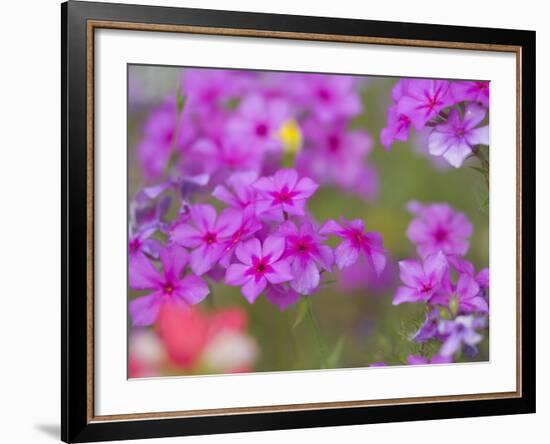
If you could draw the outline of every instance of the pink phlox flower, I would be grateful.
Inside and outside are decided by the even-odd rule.
[[[323,122],[328,122],[343,118],[348,119],[359,115],[362,111],[362,105],[360,97],[357,91],[357,78],[350,76],[315,74],[305,74],[298,78],[294,86],[295,92],[301,103],[305,107],[316,117]]]
[[[269,236],[264,240],[263,244],[256,238],[251,239],[238,245],[235,251],[235,254],[240,263],[233,263],[227,269],[225,279],[226,284],[234,286],[242,286],[241,290],[243,295],[249,303],[253,303],[256,299],[266,288],[268,284],[279,284],[289,281],[294,278],[289,263],[286,259],[282,259],[285,247],[285,242],[284,238],[275,236]]]
[[[134,255],[129,261],[129,286],[135,290],[149,290],[153,293],[132,300],[129,305],[129,309],[133,326],[146,326],[155,322],[163,305],[167,303],[174,304],[185,307],[196,304],[203,300],[209,292],[207,284],[200,278],[194,275],[180,277],[188,261],[188,255],[186,251],[178,246],[172,245],[164,249],[160,254],[160,258],[162,266],[162,273],[156,269],[145,255],[141,254]]]
[[[453,166],[457,168],[461,166],[466,158],[472,153],[473,148],[477,145],[489,145],[489,125],[477,127],[485,117],[486,113],[486,109],[476,103],[472,103],[467,105],[462,119],[457,109],[452,109],[447,120],[435,126],[428,139],[429,153],[435,156],[442,156]]]
[[[135,256],[141,254],[145,254],[153,258],[158,258],[161,250],[162,250],[162,246],[158,240],[150,238],[157,231],[157,227],[155,225],[142,228],[142,229],[135,231],[130,223],[129,227],[128,244],[128,252],[130,259]]]
[[[333,220],[327,221],[320,229],[320,234],[327,234],[334,235],[344,240],[334,249],[335,263],[340,270],[356,263],[359,258],[361,253],[365,256],[367,262],[378,276],[383,271],[386,265],[386,256],[381,235],[376,232],[365,232],[364,221],[357,219],[348,221],[342,217],[340,224]]]
[[[479,103],[488,109],[489,104],[489,82],[485,81],[456,81],[451,83],[451,92],[456,102],[471,101]]]
[[[285,238],[286,244],[285,257],[289,260],[294,278],[290,281],[290,285],[294,290],[300,294],[307,295],[319,286],[321,277],[320,270],[331,271],[334,260],[332,249],[327,245],[322,244],[326,237],[321,236],[310,221],[306,221],[298,228],[292,221],[286,221],[280,226],[277,234]]]
[[[218,218],[216,211],[211,205],[205,204],[198,204],[190,207],[190,221],[193,223],[185,223],[177,226],[171,231],[170,239],[177,244],[187,248],[193,249],[190,255],[190,262],[193,272],[199,276],[210,270],[225,253],[226,243],[231,237],[242,226],[242,217],[239,212],[229,209],[222,211]]]
[[[488,313],[488,304],[481,294],[479,286],[470,274],[459,274],[456,284],[454,286],[448,273],[444,278],[441,287],[437,293],[433,297],[429,303],[447,306],[459,313],[469,313],[473,312]]]
[[[410,241],[414,243],[420,256],[425,257],[430,254],[436,253],[441,250],[448,255],[455,255],[464,256],[468,250],[469,246],[468,238],[471,236],[473,229],[472,225],[466,216],[462,213],[455,210],[445,203],[436,203],[424,205],[416,203],[416,211],[412,212],[416,214],[416,218],[412,220],[407,229],[406,234]]]
[[[366,131],[358,130],[351,131],[347,130],[347,122],[340,120],[331,124],[323,123],[316,119],[308,119],[303,126],[305,148],[300,154],[297,161],[300,169],[317,181],[328,184],[334,184],[346,189],[352,189],[359,182],[364,170],[365,161],[373,145],[372,139]]]
[[[259,195],[256,206],[257,214],[263,216],[277,220],[283,220],[285,214],[295,216],[305,216],[305,206],[307,199],[311,197],[317,189],[318,185],[314,181],[307,177],[303,177],[299,179],[298,174],[295,169],[280,169],[272,177],[263,177],[257,180],[254,184],[254,188],[258,191]]]
[[[280,98],[270,99],[258,94],[249,94],[243,98],[239,106],[235,115],[228,120],[226,130],[227,134],[239,141],[239,143],[252,147],[254,151],[267,152],[279,151],[281,147],[281,143],[278,132],[284,121],[291,117],[290,113],[290,109],[286,101]]]
[[[253,185],[256,181],[259,175],[254,171],[247,171],[233,174],[225,180],[226,185],[221,184],[216,186],[212,193],[214,197],[233,208],[241,210],[249,206],[250,205],[255,206],[257,196],[257,192]]]
[[[445,256],[441,251],[426,258],[423,263],[416,260],[410,259],[399,261],[400,277],[404,285],[398,288],[393,299],[393,305],[398,305],[405,302],[424,302],[429,301],[432,297],[441,287],[443,278],[448,270],[448,263]]]
[[[241,222],[239,227],[224,243],[223,255],[220,259],[219,263],[222,267],[227,268],[232,260],[233,254],[238,245],[244,241],[245,241],[262,229],[262,225],[256,218],[254,206],[250,205],[241,210],[231,209],[224,210],[228,213],[233,213],[235,218],[238,218]]]
[[[388,107],[386,126],[380,131],[380,140],[383,146],[388,150],[395,141],[399,141],[404,142],[408,140],[409,136],[411,121],[410,117],[405,114],[399,112],[397,106],[396,105]]]
[[[408,79],[405,89],[397,100],[397,115],[403,115],[408,116],[412,124],[417,130],[421,130],[428,121],[438,116],[441,110],[453,104],[453,100],[450,91],[449,81],[444,80]]]

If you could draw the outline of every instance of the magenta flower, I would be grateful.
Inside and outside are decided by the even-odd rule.
[[[227,133],[238,140],[243,144],[250,146],[257,151],[263,152],[276,151],[281,148],[281,143],[278,134],[281,125],[291,116],[287,102],[281,99],[270,99],[258,94],[250,94],[242,99],[235,116],[230,119],[227,124]]]
[[[293,169],[281,169],[276,172],[274,176],[261,178],[254,183],[254,188],[259,192],[260,196],[257,201],[257,214],[264,215],[277,219],[282,220],[284,214],[290,215],[303,216],[305,207],[306,200],[314,194],[318,186],[314,181],[309,178],[305,177],[298,179],[298,173]]]
[[[458,313],[468,313],[475,312],[488,313],[488,305],[481,292],[479,286],[472,276],[465,274],[460,274],[454,287],[448,274],[443,280],[441,289],[437,293],[429,302],[450,307],[453,312]]]
[[[262,229],[262,225],[257,221],[255,213],[255,208],[252,206],[248,206],[241,211],[229,208],[224,211],[230,215],[232,212],[236,219],[240,221],[240,225],[236,231],[230,236],[228,240],[223,243],[223,254],[219,261],[220,265],[225,268],[229,266],[235,250],[240,243],[248,239]]]
[[[453,104],[453,100],[450,91],[449,82],[445,80],[409,79],[397,102],[397,111],[398,115],[402,114],[409,117],[413,125],[417,130],[421,130],[427,122],[437,116],[441,110]]]
[[[364,166],[365,160],[372,148],[373,144],[372,139],[365,130],[347,131],[347,122],[340,120],[331,124],[323,123],[316,119],[308,119],[303,126],[305,148],[300,154],[298,161],[300,171],[303,171],[319,182],[337,185],[345,189],[353,190],[355,185],[359,182],[364,172]]]
[[[477,318],[471,315],[469,316],[458,316],[453,320],[444,320],[439,323],[438,333],[446,338],[441,347],[438,354],[443,357],[450,357],[463,345],[467,347],[474,348],[484,338],[476,330],[485,327],[485,318]]]
[[[209,293],[207,284],[199,277],[192,275],[181,278],[182,272],[188,261],[188,255],[184,249],[176,246],[171,246],[164,249],[160,254],[163,272],[158,272],[143,254],[135,255],[129,262],[129,286],[135,290],[149,290],[153,293],[132,300],[129,305],[129,309],[133,326],[143,326],[150,325],[156,321],[160,309],[163,304],[169,303],[187,306],[196,304],[203,300]]]
[[[439,253],[429,256],[424,260],[423,264],[418,261],[410,259],[399,261],[400,275],[401,280],[405,285],[398,288],[393,299],[393,305],[398,305],[404,302],[424,302],[432,299],[432,297],[441,286],[443,278],[448,269],[448,264],[444,254],[440,251]]]
[[[461,166],[464,161],[472,152],[475,145],[489,145],[489,126],[476,127],[484,118],[486,114],[486,109],[474,103],[467,105],[462,120],[457,109],[452,109],[447,120],[442,123],[437,125],[431,133],[428,140],[429,150],[430,154],[437,156],[442,156],[453,166],[457,168]]]
[[[380,139],[383,146],[388,150],[395,140],[404,142],[408,140],[411,123],[410,117],[405,114],[399,112],[397,106],[392,106],[388,108],[387,115],[387,122],[385,127],[381,130]]]
[[[215,265],[225,252],[226,244],[234,233],[241,227],[242,221],[241,217],[236,217],[237,213],[233,210],[228,209],[224,211],[217,217],[215,208],[210,205],[204,205],[198,204],[190,207],[190,217],[192,224],[186,223],[178,225],[171,231],[171,240],[181,246],[194,249],[190,255],[191,268],[195,274],[201,275],[210,270]]]
[[[438,364],[444,364],[453,362],[451,356],[447,356],[435,355],[429,360],[419,355],[409,355],[407,358],[407,363],[410,365],[415,365]]]
[[[258,177],[257,172],[239,172],[233,174],[225,181],[229,188],[224,185],[217,185],[212,194],[216,198],[233,208],[241,210],[250,205],[255,206],[257,195],[256,189],[252,186]]]
[[[303,105],[319,119],[323,122],[328,122],[343,118],[350,118],[359,115],[362,110],[362,106],[360,97],[356,91],[357,79],[351,76],[314,74],[305,74],[300,77],[301,82],[296,83],[297,94]]]
[[[457,255],[461,256],[465,255],[469,247],[468,239],[472,233],[472,225],[464,214],[456,211],[446,204],[442,203],[436,203],[423,206],[420,203],[413,211],[417,217],[411,221],[407,229],[407,237],[416,245],[419,255],[423,257],[436,253],[441,250],[447,255]]]
[[[225,283],[229,285],[238,286],[242,286],[242,293],[249,303],[253,303],[260,293],[265,290],[268,283],[273,284],[280,284],[284,282],[290,281],[293,277],[288,261],[282,258],[285,246],[285,240],[281,237],[269,236],[264,240],[263,246],[257,238],[253,238],[245,242],[238,245],[235,251],[236,256],[241,263],[235,263],[230,265],[227,269],[225,277]]]
[[[287,221],[281,225],[278,234],[285,238],[286,244],[285,258],[287,258],[291,265],[291,269],[294,277],[290,282],[290,286],[297,292],[304,295],[311,294],[312,291],[318,287],[320,280],[320,268],[330,272],[334,261],[332,249],[328,246],[321,243],[326,239],[319,235],[313,226],[309,221],[304,222],[299,229],[292,221]]]
[[[150,238],[157,230],[157,226],[150,226],[134,232],[130,224],[129,229],[128,246],[130,259],[135,256],[141,254],[145,254],[157,259],[162,248],[162,247],[159,241]]]
[[[337,267],[341,270],[356,263],[359,258],[361,253],[363,253],[369,266],[379,275],[384,270],[386,263],[386,258],[383,246],[382,238],[378,232],[369,232],[365,233],[365,229],[363,221],[358,219],[347,222],[342,216],[340,224],[333,220],[327,221],[320,230],[320,234],[329,234],[337,236],[343,239],[334,252],[335,260]]]
[[[489,82],[483,81],[456,81],[451,83],[451,92],[455,101],[457,102],[468,101],[478,102],[486,108],[489,106]]]

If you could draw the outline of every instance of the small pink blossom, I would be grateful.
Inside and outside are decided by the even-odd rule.
[[[293,277],[288,261],[282,258],[285,247],[285,240],[281,237],[269,236],[264,240],[263,245],[257,238],[253,238],[243,243],[239,244],[235,251],[235,255],[241,263],[233,263],[227,269],[225,277],[225,283],[229,285],[238,286],[242,286],[242,293],[249,303],[253,303],[256,299],[266,288],[268,283],[273,284],[280,284],[284,282],[290,281]]]
[[[333,220],[327,221],[320,230],[320,234],[329,234],[337,236],[343,239],[334,252],[336,265],[341,270],[356,263],[359,258],[361,253],[365,256],[367,262],[378,276],[383,271],[386,265],[386,258],[381,235],[376,232],[365,232],[364,222],[358,219],[347,222],[342,216],[340,224]]]

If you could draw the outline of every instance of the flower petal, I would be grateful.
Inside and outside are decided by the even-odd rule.
[[[176,295],[184,299],[186,303],[192,305],[196,304],[200,302],[209,294],[209,290],[208,286],[205,281],[197,276],[191,275],[186,277],[179,282],[180,287]]]
[[[270,283],[277,284],[288,281],[294,278],[289,264],[286,260],[282,260],[271,264],[273,271],[264,274],[266,278]]]
[[[416,288],[420,286],[425,277],[424,272],[421,265],[418,261],[411,259],[407,259],[398,262],[399,267],[400,271],[400,278],[403,283],[412,288]]]
[[[135,290],[149,290],[157,287],[160,278],[160,274],[153,266],[147,257],[140,252],[129,257],[128,282],[130,287]]]
[[[176,243],[181,246],[191,248],[195,248],[199,246],[202,242],[202,237],[200,232],[194,227],[189,224],[180,224],[173,229],[171,233],[171,239]]]
[[[160,258],[163,266],[164,276],[169,280],[177,279],[182,272],[189,259],[189,256],[186,250],[176,245],[166,247],[160,254]]]
[[[296,302],[301,297],[298,293],[291,288],[287,288],[280,285],[272,285],[268,287],[266,293],[266,297],[270,302],[278,307],[282,311],[286,309],[290,305]]]
[[[227,269],[225,275],[225,283],[229,285],[239,286],[244,284],[251,277],[247,275],[246,276],[246,272],[249,268],[249,266],[241,264],[231,264]]]
[[[396,293],[392,301],[392,305],[398,305],[405,302],[419,302],[423,300],[422,295],[418,291],[413,288],[407,287],[399,287],[396,291]]]
[[[298,258],[292,264],[292,271],[294,278],[290,283],[291,287],[300,294],[307,295],[311,293],[314,289],[318,287],[320,280],[320,273],[314,261],[310,260],[305,261]]]
[[[336,266],[341,270],[354,264],[355,264],[359,257],[359,249],[354,247],[350,241],[344,239],[336,248],[334,252],[335,256]]]
[[[297,184],[298,178],[298,173],[293,169],[279,169],[273,177],[275,189],[280,190],[286,185],[289,190],[293,190]]]
[[[261,257],[270,257],[269,262],[272,263],[277,261],[282,255],[284,251],[285,247],[285,240],[283,237],[275,236],[269,236],[264,240],[262,250]]]
[[[252,264],[252,256],[261,257],[262,255],[262,249],[260,241],[256,238],[253,238],[245,242],[240,243],[236,248],[235,253],[238,259],[243,263],[248,265]]]
[[[190,207],[190,215],[192,220],[195,225],[201,232],[212,231],[215,225],[216,219],[216,212],[215,208],[211,205],[205,204],[198,204]]]
[[[244,285],[241,290],[243,295],[248,302],[252,304],[260,294],[266,287],[267,283],[266,279],[262,277],[258,280],[252,278],[247,281]]]
[[[132,326],[147,326],[152,324],[156,321],[162,303],[163,297],[159,291],[146,296],[136,298],[129,303],[129,312],[132,319]]]

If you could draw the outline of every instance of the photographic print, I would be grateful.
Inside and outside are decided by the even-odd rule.
[[[455,364],[489,360],[489,81],[455,80],[136,65],[128,65],[128,378],[412,365]]]

